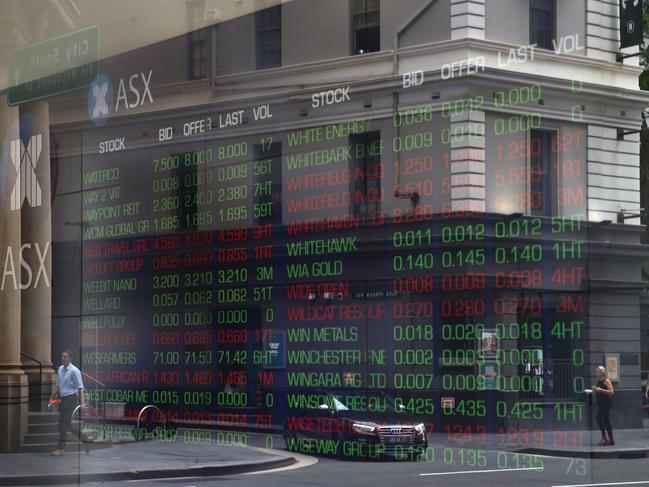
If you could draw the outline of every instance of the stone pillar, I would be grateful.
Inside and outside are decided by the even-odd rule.
[[[20,163],[18,154],[12,154],[13,141],[19,140],[18,115],[18,108],[8,107],[6,94],[0,98],[0,269],[2,273],[0,280],[0,453],[15,452],[19,451],[27,425],[28,380],[21,368],[21,294],[20,285],[21,269],[19,259],[21,240],[21,224],[20,209],[12,209],[11,201],[17,179],[16,158]]]
[[[586,0],[587,17],[586,32],[586,55],[590,58],[612,62],[616,62],[616,53],[619,49],[620,44],[619,25],[619,2],[614,2],[606,0]],[[640,66],[640,56],[634,56],[624,60],[622,64],[633,66]],[[632,46],[621,51],[626,54],[631,54],[638,51],[636,46]]]
[[[618,140],[616,128],[593,125],[589,125],[587,141],[588,147],[588,162],[587,166],[588,176],[588,219],[596,223],[606,219],[616,222],[618,213],[621,209],[636,210],[640,207],[640,134],[625,135],[624,140]],[[639,219],[628,219],[625,224],[636,225],[640,223]]]
[[[485,212],[485,113],[481,111],[472,112],[466,111],[461,114],[452,116],[450,125],[451,139],[451,206],[453,212]]]
[[[485,0],[451,0],[451,40],[469,38],[485,39]]]
[[[44,101],[37,101],[20,106],[21,136],[30,165],[25,167],[30,177],[25,186],[26,195],[22,195],[21,228],[22,257],[25,262],[25,270],[22,275],[21,318],[21,341],[22,351],[42,363],[42,374],[38,363],[24,355],[22,356],[23,369],[28,377],[30,387],[29,402],[30,410],[45,410],[55,377],[52,367],[51,344],[51,258],[52,252],[49,113],[49,104]]]

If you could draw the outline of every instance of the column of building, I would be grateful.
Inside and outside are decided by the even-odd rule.
[[[485,113],[481,111],[466,111],[460,114],[452,116],[450,126],[451,150],[450,158],[451,170],[451,210],[461,212],[485,212]]]
[[[20,282],[22,270],[19,259],[21,243],[21,218],[19,209],[12,209],[12,199],[16,200],[16,193],[19,189],[20,144],[15,143],[19,138],[18,120],[19,116],[18,108],[8,106],[6,96],[0,97],[0,133],[4,138],[0,143],[0,241],[2,275],[0,286],[0,452],[15,452],[19,450],[27,426],[28,396],[27,377],[21,368],[21,295]]]
[[[485,39],[485,0],[451,0],[451,40],[467,38],[468,37],[481,39]]]
[[[21,125],[21,137],[25,144],[38,144],[31,148],[31,164],[30,175],[34,176],[31,180],[31,199],[24,202],[21,212],[21,230],[22,254],[26,268],[31,270],[24,279],[21,300],[21,345],[23,354],[23,369],[28,376],[30,391],[30,410],[44,410],[51,392],[55,376],[52,368],[51,345],[51,257],[52,253],[51,230],[51,195],[49,125],[49,107],[47,102],[37,101],[21,105],[20,109]]]
[[[485,212],[485,113],[481,111],[467,111],[451,116],[450,135],[451,151],[450,155],[451,173],[451,211],[468,211]],[[451,0],[451,39],[472,38],[485,39],[485,7],[484,0]]]

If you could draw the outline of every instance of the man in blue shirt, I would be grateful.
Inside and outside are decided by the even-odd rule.
[[[50,398],[51,400],[58,396],[61,401],[59,407],[59,436],[57,448],[51,455],[58,456],[63,455],[66,441],[66,436],[68,431],[72,432],[76,437],[80,438],[80,433],[78,429],[73,427],[71,421],[73,413],[78,404],[85,408],[84,395],[84,388],[80,370],[71,363],[72,351],[66,350],[62,352],[61,359],[62,365],[58,368],[56,384]]]

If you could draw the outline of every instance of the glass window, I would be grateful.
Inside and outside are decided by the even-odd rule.
[[[199,29],[200,26],[204,24],[206,17],[206,8],[204,0],[195,0],[187,3],[187,18],[190,31],[187,37],[188,45],[188,80],[207,78],[209,71],[209,61],[210,57],[209,44],[209,29]]]
[[[262,69],[280,66],[282,61],[282,49],[281,42],[282,34],[281,11],[281,5],[280,5],[257,12],[255,16],[256,40],[256,65],[257,69]]]
[[[539,48],[550,49],[554,48],[552,42],[555,37],[556,25],[556,5],[555,0],[530,0],[530,44],[536,44]]]
[[[381,131],[374,131],[350,136],[350,145],[356,148],[352,171],[354,172],[353,187],[354,214],[359,216],[371,214],[380,211],[381,191],[381,158],[380,154],[381,136]]]
[[[557,165],[557,152],[552,139],[556,140],[559,133],[555,130],[532,130],[530,134],[530,175],[531,213],[535,216],[552,216],[557,214],[557,188],[558,184],[555,176]]]
[[[379,0],[353,0],[352,7],[352,55],[380,51],[380,4]]]
[[[199,79],[208,77],[209,65],[209,29],[202,29],[198,31],[190,33],[189,38],[189,79]]]

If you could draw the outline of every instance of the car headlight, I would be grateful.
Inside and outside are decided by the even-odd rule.
[[[425,431],[425,426],[422,422],[414,427],[416,432],[421,435],[425,435],[426,429]]]
[[[375,433],[377,428],[374,426],[366,424],[360,423],[353,423],[352,425],[352,429],[356,432],[362,434],[373,434]]]

